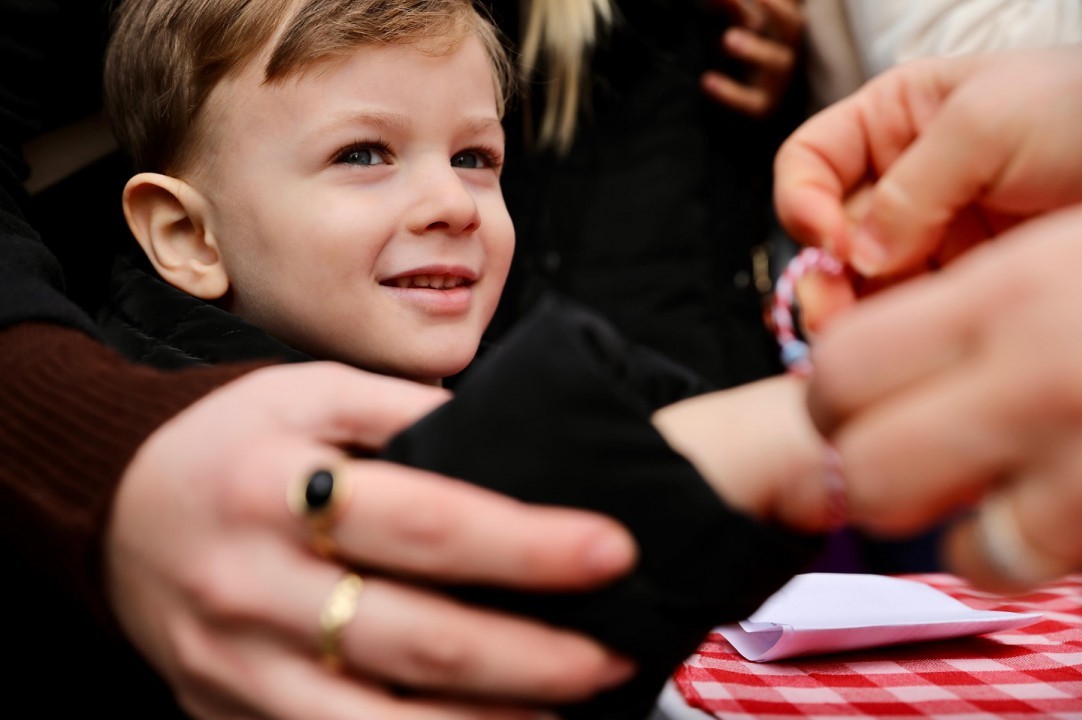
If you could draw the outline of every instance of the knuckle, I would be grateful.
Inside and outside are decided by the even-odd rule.
[[[749,98],[746,107],[748,113],[755,117],[764,117],[771,109],[772,104],[769,98],[764,94],[759,93]]]
[[[198,564],[198,572],[189,573],[185,589],[194,606],[205,616],[220,621],[229,621],[250,617],[253,612],[253,603],[249,586],[250,577],[238,571],[237,565],[227,553],[214,553]]]
[[[886,218],[907,217],[918,213],[922,216],[927,214],[926,209],[921,206],[917,199],[909,190],[905,184],[898,182],[894,176],[887,174],[875,185],[873,203],[875,213],[881,217]],[[945,210],[940,218],[934,218],[938,222],[945,224],[948,218]]]
[[[437,642],[427,635],[414,637],[407,643],[404,660],[406,672],[414,682],[443,685],[459,684],[474,676],[479,665],[478,654],[474,643],[458,632],[452,631],[444,634]]]
[[[446,551],[457,534],[458,524],[455,503],[446,498],[442,502],[434,498],[429,501],[418,503],[409,503],[389,509],[386,519],[388,528],[393,539],[407,547],[427,553],[435,551]]]
[[[217,474],[214,487],[209,491],[214,493],[214,502],[224,521],[233,526],[250,523],[255,509],[266,508],[269,512],[268,503],[281,499],[277,494],[269,491],[267,479],[281,476],[281,469],[275,467],[266,451],[254,446],[239,446]]]

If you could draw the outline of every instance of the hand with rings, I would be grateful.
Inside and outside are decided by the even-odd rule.
[[[799,0],[710,0],[709,7],[731,18],[731,24],[718,40],[721,52],[746,66],[745,78],[737,79],[715,69],[704,71],[701,80],[702,90],[716,102],[753,117],[766,117],[780,105],[792,78],[803,38],[804,18]]]
[[[347,451],[380,448],[391,436],[450,397],[446,391],[321,362],[261,369],[208,395],[151,435],[123,476],[106,539],[105,571],[112,605],[123,631],[169,684],[186,711],[201,719],[250,715],[269,718],[540,718],[539,707],[579,699],[628,679],[631,665],[584,636],[456,601],[432,589],[439,582],[469,582],[540,590],[593,588],[625,573],[635,561],[635,545],[625,530],[609,519],[575,510],[531,507],[458,480],[382,461],[350,459]]]

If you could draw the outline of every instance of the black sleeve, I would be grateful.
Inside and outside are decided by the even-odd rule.
[[[46,321],[74,328],[97,338],[98,333],[90,317],[66,296],[59,263],[27,221],[23,210],[29,202],[23,183],[28,171],[22,156],[21,144],[41,130],[43,122],[43,110],[37,96],[36,84],[42,77],[36,72],[43,60],[43,43],[57,11],[55,3],[45,0],[30,2],[0,0],[0,68],[0,328],[26,321]]]
[[[463,377],[452,400],[398,436],[384,451],[385,458],[461,478],[532,503],[565,505],[602,511],[625,523],[639,542],[641,562],[632,573],[604,589],[587,593],[545,595],[478,587],[454,587],[455,595],[586,632],[639,662],[637,678],[588,702],[559,709],[566,719],[629,720],[646,717],[667,678],[715,625],[743,619],[794,574],[803,570],[821,547],[821,538],[766,526],[727,507],[686,459],[671,449],[649,421],[652,410],[706,389],[694,375],[648,350],[629,344],[605,321],[583,308],[551,296]]]

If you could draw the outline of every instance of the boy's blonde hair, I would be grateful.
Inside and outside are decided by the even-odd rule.
[[[480,38],[493,65],[498,107],[501,117],[513,87],[513,72],[502,37],[486,13],[469,0],[125,0],[117,10],[104,68],[105,109],[120,144],[136,170],[177,174],[201,147],[200,115],[210,92],[222,79],[242,68],[273,40],[264,72],[265,82],[276,82],[302,71],[323,60],[343,56],[366,44],[410,44],[436,55],[451,51],[472,34]]]

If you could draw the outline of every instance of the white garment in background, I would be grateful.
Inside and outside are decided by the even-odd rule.
[[[1082,0],[805,0],[808,29],[810,79],[815,110],[854,91],[862,82],[899,63],[925,56],[952,56],[983,51],[1082,43]]]

